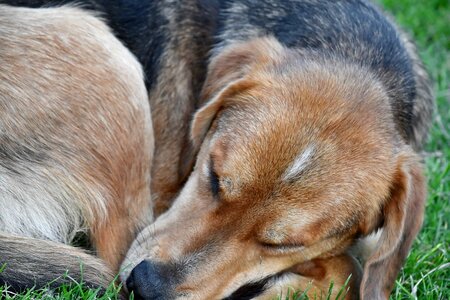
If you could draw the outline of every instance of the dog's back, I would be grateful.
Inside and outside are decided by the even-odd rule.
[[[70,7],[38,9],[18,8],[0,5],[0,246],[0,265],[6,263],[6,269],[0,275],[0,282],[7,282],[16,288],[43,284],[68,271],[75,278],[80,275],[80,262],[85,261],[91,283],[102,283],[100,272],[109,275],[108,267],[117,273],[121,260],[139,227],[149,219],[150,168],[153,145],[150,114],[141,67],[129,51],[114,37],[106,26],[94,16],[79,9]],[[85,254],[80,250],[62,245],[72,243],[78,233],[89,235],[91,243],[103,262]]]

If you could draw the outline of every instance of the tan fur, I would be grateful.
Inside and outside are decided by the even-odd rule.
[[[170,265],[177,265],[183,276],[181,282],[173,286],[173,297],[183,299],[220,299],[231,295],[243,285],[282,272],[297,273],[301,287],[308,278],[308,272],[294,267],[315,259],[326,262],[342,255],[359,234],[368,235],[390,219],[406,226],[392,227],[387,223],[378,251],[365,267],[361,298],[369,299],[371,294],[364,286],[372,286],[368,278],[375,278],[386,288],[376,285],[376,289],[389,290],[420,224],[404,223],[405,217],[419,217],[425,197],[416,156],[397,131],[386,90],[369,70],[356,65],[317,56],[313,53],[285,48],[273,38],[261,38],[228,46],[213,58],[203,92],[205,105],[195,114],[191,134],[194,145],[200,148],[195,168],[173,206],[151,226],[142,231],[128,253],[122,278],[128,278],[133,267],[143,260],[156,261]],[[358,268],[351,264],[346,268],[335,268],[332,263],[321,263],[321,268],[328,276],[316,282],[315,290],[323,290],[334,277],[341,283],[350,273],[359,274]],[[283,176],[297,157],[309,149],[314,149],[308,156],[308,165],[290,181]],[[383,272],[372,265],[386,257],[392,264],[388,276],[382,280]],[[210,173],[217,173],[220,188],[217,196],[212,194]],[[404,248],[397,249],[398,237],[410,236]],[[416,195],[414,185],[408,185],[405,178],[413,178],[419,186]],[[352,284],[349,297],[357,298],[357,284]],[[403,195],[413,193],[415,197],[396,196],[398,192]],[[406,210],[410,203],[418,208]],[[400,203],[405,209],[393,209]]]
[[[77,8],[67,7],[40,9],[14,8],[1,5],[0,10],[0,153],[0,232],[70,244],[78,233],[88,233],[97,255],[116,273],[123,258],[138,229],[151,220],[150,203],[150,169],[153,150],[153,137],[149,106],[141,67],[136,60],[111,33],[104,23],[94,16]],[[27,255],[34,255],[30,248]],[[42,260],[53,258],[48,256]]]

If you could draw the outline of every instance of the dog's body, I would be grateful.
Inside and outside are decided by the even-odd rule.
[[[381,12],[365,1],[250,1],[217,1],[82,1],[86,6],[103,12],[103,17],[144,66],[155,132],[155,153],[152,174],[152,192],[157,216],[168,208],[186,180],[186,184],[171,209],[139,236],[123,265],[129,269],[121,275],[138,297],[150,299],[183,298],[212,298],[246,299],[259,295],[270,297],[279,282],[301,287],[312,278],[319,290],[327,287],[330,279],[343,283],[351,272],[356,278],[358,266],[346,251],[356,238],[384,227],[378,247],[365,265],[360,296],[369,299],[387,298],[398,271],[421,224],[425,188],[416,152],[422,148],[431,118],[432,98],[428,79],[412,44]],[[40,6],[50,1],[3,1],[5,3]],[[162,275],[177,269],[177,275],[169,279]],[[199,108],[190,131],[189,125],[192,115]],[[130,276],[130,268],[138,264]]]
[[[88,284],[104,286],[112,280],[137,231],[151,218],[150,205],[150,165],[153,148],[153,139],[149,107],[141,68],[138,62],[101,21],[89,13],[71,7],[40,9],[16,8],[0,5],[0,247],[0,265],[6,264],[5,269],[0,275],[0,283],[6,282],[12,290],[35,286],[40,287],[66,274],[79,280],[82,267]],[[94,249],[103,262],[70,246],[79,234],[87,234]]]

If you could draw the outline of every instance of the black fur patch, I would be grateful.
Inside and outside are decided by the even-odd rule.
[[[76,3],[80,4],[84,7],[91,8],[95,8],[94,1],[86,0],[80,0],[76,1],[72,0],[0,0],[0,4],[6,4],[14,6],[30,7],[31,8],[49,7],[60,6],[66,4],[72,3]]]
[[[159,6],[157,1],[127,0],[98,0],[97,3],[101,6],[107,17],[107,23],[113,30],[117,36],[130,50],[138,59],[143,66],[146,77],[146,86],[150,89],[156,81],[158,73],[160,60],[162,56],[167,37],[162,28],[167,25],[168,21],[162,17]]]

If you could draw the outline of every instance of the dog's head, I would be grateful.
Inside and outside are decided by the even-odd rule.
[[[375,299],[387,297],[400,267],[421,224],[425,188],[420,165],[413,152],[401,140],[397,133],[386,93],[376,79],[364,69],[316,54],[306,54],[285,48],[272,38],[263,38],[225,48],[211,63],[203,93],[206,103],[195,115],[192,126],[192,138],[199,151],[195,168],[172,208],[141,233],[130,250],[123,266],[129,269],[121,275],[135,295],[148,299],[170,299],[174,298],[207,299],[233,298],[237,290],[248,298],[258,295],[268,279],[296,264],[316,258],[323,258],[342,253],[357,236],[366,235],[382,226],[384,230],[378,248],[365,265],[361,292],[362,298]]]

